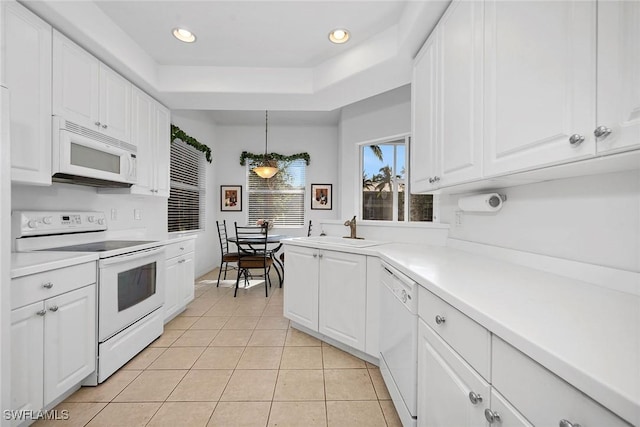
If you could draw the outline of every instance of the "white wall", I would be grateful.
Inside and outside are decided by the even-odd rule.
[[[215,222],[217,213],[216,204],[216,170],[219,164],[226,162],[220,155],[216,147],[217,138],[216,133],[216,126],[206,112],[177,110],[172,112],[172,123],[180,128],[188,135],[211,148],[212,152],[212,163],[210,164],[205,161],[206,169],[205,223],[203,231],[198,233],[198,237],[195,241],[195,276],[200,277],[219,265],[219,250],[217,230]]]
[[[125,194],[107,194],[99,193],[96,188],[78,185],[55,183],[51,186],[44,187],[16,185],[12,185],[12,210],[75,210],[102,211],[106,213],[108,230],[115,233],[124,230],[133,230],[137,238],[145,238],[164,239],[167,235],[166,227],[167,221],[167,199],[163,198]],[[134,209],[139,209],[141,213],[141,220],[134,220]],[[111,209],[117,209],[117,220],[112,220],[110,216]]]
[[[307,182],[306,186],[307,194],[305,198],[305,218],[316,224],[321,220],[337,218],[336,204],[338,191],[338,170],[337,166],[338,150],[338,126],[297,126],[269,125],[269,151],[285,155],[308,152],[311,160],[306,172]],[[215,201],[216,217],[219,221],[226,220],[228,231],[233,234],[234,221],[245,226],[248,218],[247,201],[247,167],[238,164],[242,150],[258,154],[264,152],[265,126],[219,125],[216,130],[216,142],[214,156],[219,160],[216,164],[216,186],[212,194]],[[310,187],[311,183],[332,184],[334,193],[333,198],[334,210],[310,210]],[[220,185],[242,185],[243,197],[242,212],[220,212]],[[295,236],[306,236],[307,226],[297,229],[277,229],[277,223],[274,232]],[[214,258],[219,261],[219,249]]]
[[[441,197],[441,217],[443,222],[451,224],[450,237],[458,239],[522,251],[635,272],[640,272],[640,170],[609,174],[565,179],[502,189],[500,193],[506,194],[508,198],[500,212],[494,214],[463,213],[462,226],[456,226],[455,218],[458,196]]]
[[[359,189],[361,185],[362,171],[358,170],[359,158],[358,143],[365,142],[411,132],[411,117],[410,86],[406,85],[399,88],[344,107],[341,114],[340,125],[340,155],[339,159],[340,167],[339,180],[340,184],[340,202],[339,207],[340,217],[349,218],[358,213],[359,195]]]

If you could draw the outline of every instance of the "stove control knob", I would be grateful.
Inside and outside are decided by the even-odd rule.
[[[36,220],[30,220],[27,225],[28,227],[34,229],[32,228],[37,228],[37,224],[38,224]]]
[[[93,223],[95,221],[95,217],[93,216],[88,216],[87,220],[88,220],[89,223]]]
[[[97,221],[99,225],[104,225],[105,223],[105,219],[103,218],[98,219]]]
[[[52,223],[52,217],[50,216],[48,216],[43,218],[43,223],[49,225],[53,224]]]

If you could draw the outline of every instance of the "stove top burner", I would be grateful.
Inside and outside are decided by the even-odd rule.
[[[120,249],[145,244],[154,243],[154,241],[140,241],[108,240],[106,241],[94,242],[90,243],[68,246],[47,249],[47,251],[84,252],[101,252]]]

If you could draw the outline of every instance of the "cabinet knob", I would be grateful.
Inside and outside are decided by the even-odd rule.
[[[488,422],[492,424],[492,423],[497,422],[501,422],[501,419],[499,413],[495,412],[488,408],[487,407],[484,412],[485,417]]]
[[[184,247],[180,247],[180,250],[184,250],[185,248]]]
[[[434,179],[431,177],[430,176],[428,180],[429,182],[429,183],[433,184],[434,183]]]
[[[609,128],[605,126],[598,126],[594,131],[594,135],[598,138],[604,138],[611,134],[612,130]]]
[[[106,130],[107,126],[106,124],[102,124],[101,126],[104,130],[105,128]]]
[[[35,313],[39,316],[45,316],[46,314],[46,310],[40,310]]]
[[[313,256],[315,258],[317,258],[318,254],[316,253],[314,253]]]
[[[99,126],[102,124],[98,121],[94,123],[95,125],[99,127]]]
[[[49,310],[53,312],[54,312],[58,311],[59,307],[56,305],[54,305],[50,307],[49,306]]]
[[[48,283],[44,283],[42,286],[47,289],[51,289],[54,286],[52,282],[46,282]]]
[[[475,405],[483,401],[483,399],[481,395],[476,393],[472,391],[470,391],[468,395],[470,402],[474,405]]]
[[[323,254],[321,253],[317,256],[319,256],[319,258],[323,258]]]
[[[437,182],[441,181],[440,180],[440,177],[436,176],[432,179],[434,179],[434,183]]]
[[[445,317],[440,315],[436,315],[435,318],[435,320],[436,324],[440,325],[445,323]]]
[[[569,141],[572,146],[579,146],[583,141],[584,143],[585,137],[583,136],[578,134],[574,134],[570,136]]]
[[[562,419],[559,423],[559,427],[581,427],[580,424],[575,423],[575,424],[565,419]]]

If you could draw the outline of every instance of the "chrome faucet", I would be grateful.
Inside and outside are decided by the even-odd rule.
[[[356,234],[356,216],[355,216],[350,220],[345,221],[344,225],[350,227],[350,234],[349,238],[356,239],[357,239]]]

